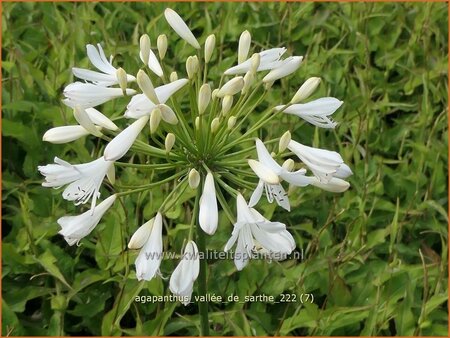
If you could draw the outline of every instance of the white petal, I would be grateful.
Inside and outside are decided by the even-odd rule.
[[[86,46],[87,52],[87,54],[92,64],[98,69],[103,72],[107,74],[115,75],[115,73],[116,69],[110,64],[104,55],[103,49],[102,48],[100,44],[97,44],[98,49],[94,46],[90,44]]]
[[[152,50],[150,50],[149,60],[148,62],[148,66],[157,76],[162,77],[163,77],[163,71],[161,66],[156,56]]]
[[[169,24],[179,36],[195,48],[200,50],[200,46],[197,40],[181,17],[173,9],[167,8],[164,13],[166,19]]]
[[[73,74],[77,77],[84,80],[93,82],[98,85],[103,86],[109,86],[114,85],[118,83],[117,78],[115,75],[102,73],[86,69],[79,68],[73,67],[72,70]]]
[[[74,110],[74,116],[78,123],[84,128],[89,131],[89,133],[98,137],[102,135],[102,133],[98,131],[94,124],[91,120],[85,109],[81,108],[77,105]]]
[[[324,116],[332,115],[344,102],[332,97],[324,97],[302,104],[294,104],[285,109],[284,113],[297,115],[301,117],[306,116]]]
[[[337,171],[335,175],[335,177],[340,178],[346,178],[352,175],[353,173],[349,166],[344,163],[342,164],[341,164]]]
[[[118,127],[107,117],[95,108],[87,108],[85,110],[88,115],[90,119],[94,124],[107,129],[114,131],[118,130]]]
[[[303,59],[303,57],[299,56],[295,56],[285,59],[283,62],[280,66],[272,70],[263,78],[263,82],[272,82],[289,75],[296,71],[300,66],[301,63]]]
[[[43,141],[44,141],[56,144],[61,144],[73,141],[89,134],[89,132],[80,125],[70,125],[66,126],[56,127],[48,130],[43,136]]]
[[[258,156],[258,160],[273,171],[275,173],[276,173],[278,176],[282,169],[280,165],[274,160],[261,140],[257,138],[255,142],[256,144],[256,148]]]
[[[280,181],[278,176],[274,171],[264,164],[258,161],[256,161],[251,159],[247,161],[249,165],[256,175],[265,182],[271,184],[278,184]]]
[[[207,234],[212,235],[214,234],[217,228],[218,222],[218,211],[216,195],[214,182],[213,175],[208,171],[204,184],[203,192],[200,199],[199,216],[199,225]]]
[[[250,198],[248,206],[251,207],[255,206],[259,201],[262,195],[264,187],[264,183],[265,184],[263,180],[259,180],[258,184],[253,193],[252,194],[251,198]]]
[[[172,82],[155,88],[156,95],[158,96],[160,103],[166,103],[167,100],[176,92],[189,82],[189,80],[187,79],[179,79],[177,80]]]
[[[330,192],[334,192],[338,193],[346,191],[351,186],[348,182],[336,177],[331,178],[327,183],[324,183],[320,181],[316,178],[314,177],[311,183],[313,185],[322,189]]]

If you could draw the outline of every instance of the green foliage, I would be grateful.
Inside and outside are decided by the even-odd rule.
[[[260,47],[286,46],[289,53],[307,56],[297,75],[284,79],[270,95],[271,104],[286,103],[308,76],[320,76],[324,80],[316,96],[332,95],[346,102],[334,116],[339,125],[335,131],[318,130],[289,115],[275,121],[263,132],[279,138],[288,128],[299,142],[339,151],[352,168],[351,189],[344,194],[332,194],[311,187],[291,189],[292,212],[288,214],[264,202],[260,210],[287,224],[304,256],[304,260],[277,262],[252,261],[242,272],[236,272],[232,261],[209,261],[209,294],[228,296],[274,295],[278,302],[209,303],[210,328],[213,335],[412,335],[447,336],[447,277],[448,251],[447,176],[448,146],[447,113],[448,16],[446,3],[178,3],[169,5],[186,18],[201,44],[211,31],[224,46],[212,56],[219,66],[211,69],[212,76],[217,76],[235,62],[238,36],[246,28]],[[102,149],[88,138],[65,145],[52,145],[40,141],[46,129],[74,121],[70,110],[60,102],[62,88],[72,80],[71,66],[88,67],[85,43],[102,43],[108,53],[116,55],[116,64],[137,70],[137,42],[141,33],[148,32],[154,45],[158,34],[165,32],[169,39],[169,64],[182,63],[192,52],[160,18],[166,5],[158,3],[4,3],[2,16],[3,232],[2,335],[199,335],[199,318],[196,305],[183,306],[178,303],[136,303],[136,295],[169,295],[168,282],[157,278],[149,282],[136,282],[133,263],[136,254],[126,250],[126,244],[136,227],[153,215],[169,186],[143,194],[134,202],[127,200],[107,213],[95,231],[78,246],[68,247],[58,234],[56,219],[76,209],[61,199],[59,192],[42,188],[36,165],[50,163],[55,156],[86,162]],[[181,220],[193,210],[187,203],[173,207],[166,225],[171,241],[164,244],[178,252],[189,229]],[[223,220],[215,236],[207,240],[208,249],[222,249],[231,232],[231,225]],[[127,184],[154,180],[144,171],[123,171],[122,180]],[[105,104],[102,111],[109,117],[121,118],[126,100]],[[177,261],[163,260],[161,275],[169,276]],[[295,295],[296,302],[279,302],[282,293]],[[300,302],[308,294],[313,294],[313,302]]]

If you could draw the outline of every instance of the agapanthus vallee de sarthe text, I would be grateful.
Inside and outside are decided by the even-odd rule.
[[[161,254],[164,250],[163,230],[168,223],[165,214],[178,203],[190,204],[192,212],[184,222],[191,227],[179,252],[205,252],[205,235],[213,236],[220,225],[220,214],[229,219],[230,240],[223,247],[228,250],[236,244],[236,252],[246,253],[246,259],[234,259],[238,271],[246,266],[254,253],[262,252],[268,255],[290,254],[297,246],[286,224],[265,218],[257,209],[264,192],[269,203],[276,203],[288,213],[291,209],[287,185],[302,187],[313,186],[332,192],[343,192],[350,187],[345,179],[353,173],[339,153],[310,146],[293,139],[290,131],[284,130],[273,139],[262,139],[260,131],[285,113],[291,118],[293,127],[302,124],[323,128],[335,128],[337,124],[330,117],[344,102],[332,97],[325,97],[307,101],[320,84],[320,78],[314,77],[305,80],[288,104],[271,105],[266,102],[267,94],[278,89],[278,80],[288,76],[297,77],[303,56],[288,55],[287,49],[282,47],[259,50],[252,43],[251,32],[245,30],[239,38],[235,64],[225,70],[220,63],[213,66],[223,71],[219,82],[209,74],[213,61],[219,62],[217,40],[214,34],[197,39],[180,16],[173,9],[166,9],[164,16],[168,24],[192,52],[184,64],[173,66],[173,62],[164,62],[172,52],[169,43],[172,34],[161,34],[153,45],[147,33],[141,36],[134,56],[141,69],[124,69],[114,62],[113,57],[107,58],[100,43],[86,46],[87,55],[94,69],[73,68],[73,75],[79,80],[65,86],[63,102],[72,109],[77,124],[52,128],[43,137],[44,141],[57,144],[71,142],[83,137],[97,137],[103,145],[99,154],[88,163],[69,163],[67,159],[55,158],[54,163],[37,168],[45,178],[43,186],[56,188],[65,187],[61,197],[78,205],[90,202],[90,208],[77,216],[64,216],[59,219],[60,231],[69,245],[77,244],[91,233],[116,200],[130,198],[135,194],[156,188],[160,194],[162,185],[170,187],[154,217],[138,227],[129,240],[128,250],[136,253],[136,279],[149,280],[160,277]],[[170,278],[170,291],[189,300],[202,267],[198,257],[184,255]],[[119,174],[128,168],[143,169],[145,173],[164,170],[164,179],[147,182],[143,185],[125,188],[116,182],[116,167]],[[102,103],[125,97],[129,102],[122,117],[113,122],[102,113]],[[196,190],[196,197],[187,201],[183,198],[189,190]],[[135,163],[145,157],[145,163]],[[108,178],[108,188],[102,184]]]

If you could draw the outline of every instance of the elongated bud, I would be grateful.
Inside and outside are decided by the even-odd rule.
[[[137,82],[140,88],[147,97],[151,101],[155,104],[159,104],[159,100],[156,94],[155,90],[151,81],[147,74],[142,70],[139,70],[139,71],[137,75]]]
[[[189,80],[190,78],[191,80],[198,71],[199,67],[198,57],[196,56],[190,56],[187,58],[186,65],[186,69],[188,76]]]
[[[155,133],[160,123],[161,119],[161,112],[159,108],[155,108],[152,112],[150,116],[150,131],[152,134]]]
[[[169,24],[179,36],[195,48],[200,50],[200,45],[191,31],[184,21],[173,9],[167,8],[164,13],[166,19]]]
[[[131,238],[128,244],[128,248],[131,249],[139,249],[143,247],[150,235],[153,227],[153,225],[155,218],[154,218],[144,224],[137,229]]]
[[[149,60],[151,44],[150,43],[150,39],[148,35],[146,34],[145,34],[141,36],[140,41],[140,55],[142,62],[143,60],[144,65],[147,65]]]
[[[221,98],[227,95],[234,95],[242,90],[242,89],[244,85],[244,80],[242,76],[240,76],[232,79],[223,85],[217,93],[216,96]]]
[[[222,100],[222,112],[223,116],[226,116],[230,110],[232,106],[233,102],[233,96],[229,95],[226,95]]]
[[[307,79],[298,90],[290,102],[294,104],[297,103],[307,98],[315,91],[319,84],[320,84],[321,80],[319,77],[312,77],[308,79]]]
[[[242,93],[244,94],[247,93],[251,86],[253,85],[255,77],[255,73],[251,72],[253,71],[249,71],[245,74],[244,79],[244,85],[242,89]]]
[[[208,36],[205,42],[205,56],[204,54],[205,59],[205,63],[209,63],[210,60],[215,47],[216,42],[216,38],[214,34],[212,34]]]
[[[270,168],[258,161],[249,158],[248,163],[249,165],[256,175],[265,182],[269,184],[276,184],[280,183],[280,180],[277,174],[270,169]]]
[[[282,165],[283,168],[290,172],[294,169],[295,164],[293,160],[291,159],[287,159]]]
[[[228,120],[227,126],[228,130],[230,130],[235,126],[237,119],[235,116],[231,116]]]
[[[192,169],[191,169],[188,176],[188,180],[190,188],[195,189],[199,186],[200,180],[201,178],[199,172],[194,168]]]
[[[251,72],[256,73],[256,72],[259,67],[261,58],[259,53],[254,53],[251,58]]]
[[[124,95],[126,95],[127,83],[127,75],[124,69],[122,68],[118,68],[116,71],[116,75],[119,85],[122,90]]]
[[[195,126],[198,131],[200,123],[200,118],[198,115],[195,119]]]
[[[174,134],[173,133],[169,133],[166,135],[165,142],[165,149],[168,154],[172,149],[175,143],[176,138]]]
[[[220,125],[220,121],[219,118],[214,118],[211,123],[211,132],[214,133],[217,131]]]
[[[251,35],[247,30],[243,32],[242,33],[239,40],[238,55],[238,64],[244,62],[247,58],[250,47],[251,41]]]
[[[211,99],[211,89],[209,84],[203,84],[200,89],[199,91],[198,100],[198,106],[199,114],[202,115],[206,109]]]
[[[217,97],[217,93],[219,92],[219,88],[218,90],[217,88],[213,90],[212,93],[212,98],[214,101]]]
[[[280,153],[284,151],[287,147],[289,143],[291,140],[291,133],[288,131],[286,131],[281,137],[279,141],[279,151]]]
[[[70,142],[80,138],[84,136],[89,135],[89,133],[86,129],[79,125],[70,125],[66,126],[63,126],[52,128],[46,132],[43,136],[42,140],[48,142],[55,144],[61,144]],[[98,127],[96,128],[100,130],[102,128]]]
[[[161,60],[163,60],[166,54],[168,45],[167,38],[165,34],[162,34],[158,36],[157,41],[157,47],[160,59]]]
[[[176,71],[173,71],[170,75],[169,77],[170,81],[170,82],[174,82],[174,81],[178,80],[178,76]]]
[[[75,118],[79,124],[91,134],[98,137],[102,135],[102,133],[97,129],[87,113],[84,109],[78,106],[76,106],[73,112]]]
[[[302,56],[293,56],[283,60],[283,63],[278,67],[272,70],[263,78],[263,82],[266,83],[274,82],[275,81],[291,74],[297,70],[299,68],[303,58]]]

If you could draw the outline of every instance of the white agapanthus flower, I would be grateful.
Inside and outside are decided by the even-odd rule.
[[[193,285],[199,274],[199,265],[200,265],[198,248],[194,241],[189,241],[186,245],[180,262],[171,275],[169,285],[170,291],[175,295],[181,298],[181,302],[185,305],[189,304],[193,290]]]
[[[116,195],[112,195],[97,205],[94,210],[89,210],[80,215],[74,216],[64,216],[58,219],[58,224],[62,227],[58,234],[61,234],[70,246],[71,246],[79,242],[83,238],[90,234],[97,225],[104,214],[112,205],[116,199]]]
[[[283,63],[281,59],[282,55],[286,52],[286,48],[282,47],[283,48],[274,48],[263,51],[258,53],[260,58],[259,63],[257,67],[257,71],[265,71],[274,69],[282,65]],[[230,68],[223,73],[226,75],[231,75],[244,74],[252,69],[252,58],[250,58],[245,61],[241,63],[236,66]]]
[[[88,44],[86,47],[88,57],[91,62],[100,72],[74,67],[72,69],[73,74],[77,77],[84,80],[88,81],[100,86],[109,86],[119,84],[120,80],[117,75],[117,69],[112,65],[112,61],[113,57],[111,55],[110,60],[107,59],[103,50],[100,44],[97,44],[97,49],[95,46]],[[132,82],[136,80],[134,76],[127,74],[126,77],[127,82]]]
[[[138,228],[130,240],[128,246],[129,249],[141,249],[135,262],[136,268],[136,276],[138,280],[151,280],[158,273],[161,261],[162,261],[163,248],[162,231],[162,215],[158,212],[155,217]]]
[[[218,224],[218,208],[217,203],[215,186],[213,176],[211,172],[208,172],[205,179],[203,191],[202,196],[200,197],[199,220],[199,225],[207,234],[212,235],[214,234],[217,228]]]
[[[225,245],[225,251],[229,251],[237,241],[234,260],[237,269],[242,270],[248,263],[249,259],[255,256],[258,252],[267,253],[273,258],[277,258],[280,260],[287,257],[295,248],[295,242],[291,234],[286,230],[286,226],[283,223],[270,221],[263,217],[257,210],[249,207],[241,194],[238,194],[236,199],[237,207],[237,220],[234,226],[231,237]]]

